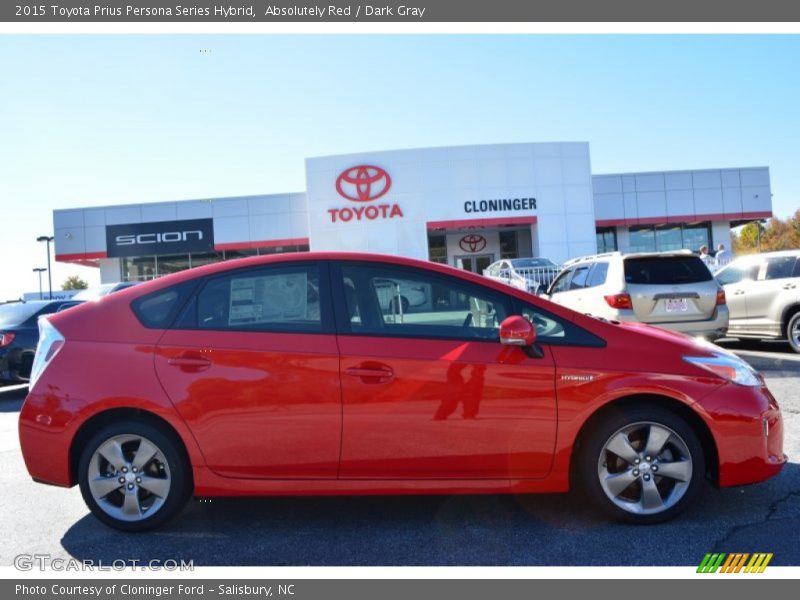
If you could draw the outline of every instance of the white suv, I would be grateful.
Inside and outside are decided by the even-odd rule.
[[[724,291],[699,257],[688,251],[675,252],[624,254],[617,252],[584,257],[569,261],[547,291],[550,300],[577,311],[612,320],[640,322],[714,340],[724,336],[728,327],[729,316]]]

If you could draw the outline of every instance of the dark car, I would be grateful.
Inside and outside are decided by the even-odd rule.
[[[39,316],[58,312],[81,303],[73,300],[55,300],[47,301],[14,302],[0,305],[0,385],[12,383],[23,383],[28,381],[30,374],[35,351],[39,338],[39,333],[37,321]]]

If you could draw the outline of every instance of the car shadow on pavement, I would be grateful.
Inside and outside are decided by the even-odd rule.
[[[706,552],[774,552],[773,565],[800,565],[800,550],[793,534],[800,525],[800,465],[789,463],[780,477],[760,485],[718,490],[709,487],[696,505],[670,523],[650,526],[632,526],[610,522],[587,508],[575,495],[350,497],[326,498],[234,498],[193,501],[176,521],[159,530],[148,534],[124,534],[108,528],[89,515],[76,522],[62,537],[63,548],[74,558],[109,565],[118,560],[141,565],[154,561],[193,561],[194,566],[295,565],[613,565],[698,565]]]

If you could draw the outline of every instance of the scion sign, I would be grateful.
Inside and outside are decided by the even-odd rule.
[[[117,257],[172,254],[192,252],[206,252],[214,249],[213,223],[211,219],[181,220],[180,221],[110,225],[106,227],[107,257]]]

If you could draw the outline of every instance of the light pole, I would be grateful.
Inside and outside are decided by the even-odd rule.
[[[31,271],[38,273],[39,277],[39,292],[40,300],[43,300],[42,283],[42,272],[47,271],[47,269],[45,268],[35,268]]]
[[[46,242],[47,248],[47,263],[48,281],[49,299],[52,300],[52,280],[50,258],[50,244],[55,238],[51,236],[40,236],[36,238],[38,242]]]

